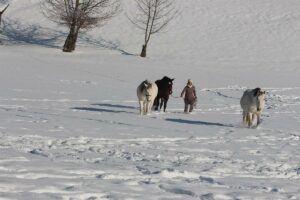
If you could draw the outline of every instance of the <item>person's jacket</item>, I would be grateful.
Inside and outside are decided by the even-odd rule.
[[[193,86],[187,86],[189,85],[185,86],[181,94],[181,98],[182,97],[184,96],[184,100],[188,102],[189,103],[193,103],[197,97],[196,95],[196,91],[195,86],[191,85]]]

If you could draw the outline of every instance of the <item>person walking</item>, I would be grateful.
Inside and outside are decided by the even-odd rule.
[[[196,94],[196,90],[191,79],[188,79],[187,84],[184,88],[181,94],[181,97],[184,97],[184,104],[185,102],[184,111],[185,113],[192,112],[197,98]]]

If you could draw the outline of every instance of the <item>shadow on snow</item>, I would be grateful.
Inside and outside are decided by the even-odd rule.
[[[54,48],[59,48],[59,47],[56,43],[60,37],[67,37],[64,33],[47,29],[37,25],[24,25],[17,21],[11,20],[5,20],[3,23],[3,27],[1,33],[2,35],[6,37],[6,40],[13,44],[32,44],[37,45]]]
[[[79,36],[80,43],[81,42],[85,42],[83,43],[87,44],[98,47],[98,48],[102,48],[112,50],[118,51],[122,54],[125,55],[134,56],[138,56],[137,54],[133,54],[128,52],[123,49],[120,48],[120,42],[118,41],[112,41],[106,40],[100,37],[96,39],[86,34],[83,34]]]
[[[97,106],[102,106],[107,107],[118,108],[133,109],[138,109],[138,107],[130,106],[121,105],[117,104],[92,104],[90,105]]]
[[[167,121],[179,123],[189,124],[196,125],[214,126],[227,127],[234,127],[233,125],[229,124],[216,123],[212,122],[198,121],[191,120],[181,119],[166,118],[165,120]]]
[[[53,48],[60,48],[67,36],[67,34],[61,31],[58,31],[37,25],[23,24],[15,20],[3,20],[3,26],[0,33],[0,37],[2,35],[5,37],[2,39],[6,40],[12,44],[27,44],[38,45]],[[80,44],[88,45],[100,48],[118,51],[119,52],[124,55],[136,56],[136,55],[128,52],[120,48],[120,41],[109,41],[102,38],[95,38],[85,33],[79,34],[77,43]]]
[[[77,110],[85,111],[98,112],[116,113],[125,113],[136,114],[137,112],[122,110],[123,109],[128,109],[135,110],[138,108],[133,106],[129,106],[114,104],[90,104],[93,106],[100,106],[100,108],[94,107],[74,107],[70,109]],[[103,107],[109,107],[107,108],[101,108]]]

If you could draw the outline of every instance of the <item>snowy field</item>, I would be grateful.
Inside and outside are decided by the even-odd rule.
[[[203,200],[300,199],[300,54],[300,29],[299,0],[243,0],[189,0],[177,2],[182,13],[163,34],[155,37],[150,41],[149,58],[143,59],[138,56],[143,39],[122,14],[105,27],[91,31],[81,36],[76,51],[71,54],[62,53],[60,49],[67,32],[43,18],[38,10],[38,0],[12,0],[5,16],[1,37],[0,55],[0,200],[15,199],[30,200],[34,199],[139,200],[186,200],[199,199]],[[157,80],[166,75],[174,79],[174,97],[170,98],[166,113],[154,112],[147,116],[139,116],[136,88],[144,79]],[[239,101],[244,89],[259,87],[267,90],[266,106],[262,116],[261,127],[248,129],[243,125]],[[183,100],[178,97],[188,78],[192,78],[196,86],[198,99],[197,109],[191,114],[183,114]]]

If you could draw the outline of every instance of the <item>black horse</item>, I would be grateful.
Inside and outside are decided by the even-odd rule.
[[[172,94],[172,90],[173,80],[175,79],[170,79],[169,77],[165,76],[160,80],[155,81],[155,84],[156,82],[158,88],[158,92],[157,96],[154,101],[154,110],[158,110],[158,108],[161,109],[164,104],[164,113],[166,110],[167,104],[169,97],[170,94]]]

